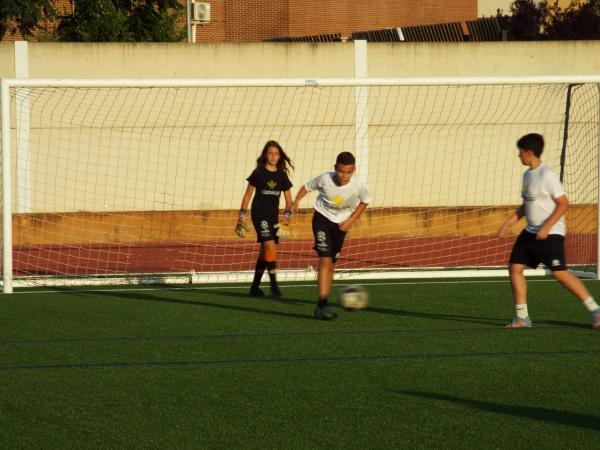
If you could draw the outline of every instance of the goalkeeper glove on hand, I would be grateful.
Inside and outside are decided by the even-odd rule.
[[[286,222],[282,222],[275,224],[274,226],[277,230],[276,232],[276,236],[280,238],[284,238],[288,237],[290,233],[289,230],[289,224]]]
[[[289,223],[291,216],[291,211],[287,210],[284,213],[282,221],[278,223],[273,227],[277,229],[276,234],[276,236],[280,238],[284,238],[288,237],[290,233],[289,230]]]
[[[249,230],[248,226],[246,224],[242,222],[238,222],[235,228],[235,233],[238,237],[243,238],[244,238],[246,234]]]
[[[246,234],[249,230],[248,226],[244,223],[245,215],[247,211],[244,209],[240,209],[239,214],[238,222],[235,228],[235,233],[238,237],[243,238],[244,238]]]

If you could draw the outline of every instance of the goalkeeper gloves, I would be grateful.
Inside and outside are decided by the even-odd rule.
[[[238,237],[243,238],[244,238],[246,234],[249,230],[248,226],[244,223],[245,215],[247,211],[248,210],[246,210],[242,208],[239,212],[239,216],[238,221],[235,228],[235,233]]]
[[[280,238],[284,238],[288,237],[290,233],[289,230],[289,221],[291,216],[291,212],[287,209],[284,213],[282,221],[278,223],[273,227],[277,229],[276,234],[276,236]]]
[[[273,226],[277,229],[276,234],[276,236],[280,238],[285,238],[289,236],[289,224],[285,222],[280,222]]]

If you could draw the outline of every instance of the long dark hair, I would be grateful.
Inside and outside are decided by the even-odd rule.
[[[290,158],[286,154],[281,146],[277,141],[273,140],[268,140],[265,144],[260,155],[257,160],[257,167],[264,167],[267,162],[267,152],[270,147],[275,147],[279,150],[280,158],[277,164],[277,168],[283,170],[287,174],[289,174],[289,170],[288,165],[293,171],[294,166]]]

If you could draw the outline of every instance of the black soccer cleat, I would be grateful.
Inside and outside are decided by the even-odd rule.
[[[257,287],[251,287],[249,293],[250,296],[257,297],[262,297],[265,295],[263,290]]]
[[[271,297],[277,299],[277,298],[281,298],[283,294],[282,294],[281,290],[277,287],[273,288],[271,288]]]
[[[333,312],[329,306],[327,305],[326,305],[321,307],[317,306],[315,308],[314,313],[314,317],[318,320],[327,320],[325,321],[333,320],[337,318],[337,314]]]

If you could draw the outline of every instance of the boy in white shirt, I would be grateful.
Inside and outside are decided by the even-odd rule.
[[[332,286],[334,269],[347,232],[356,219],[363,213],[371,199],[370,195],[366,187],[357,179],[352,177],[355,171],[355,157],[349,152],[342,152],[337,157],[335,165],[335,172],[327,172],[309,181],[299,190],[291,207],[292,212],[297,212],[299,203],[308,192],[317,191],[318,195],[314,205],[315,212],[313,216],[312,225],[315,244],[315,249],[319,256],[318,279],[318,302],[314,312],[315,318],[321,320],[332,320],[338,316],[331,309],[328,302],[328,296]]]
[[[518,238],[513,248],[509,262],[509,271],[517,316],[505,327],[512,328],[529,328],[533,325],[528,315],[527,300],[527,287],[524,272],[526,266],[536,268],[540,262],[550,269],[554,277],[580,300],[592,314],[593,328],[600,329],[600,308],[581,281],[568,270],[564,258],[564,238],[566,230],[564,214],[568,207],[568,198],[558,177],[540,158],[544,147],[544,139],[540,134],[531,133],[520,138],[517,145],[521,162],[530,168],[523,175],[522,193],[523,203],[509,219],[498,230],[498,237],[503,238],[508,234],[510,227],[518,222],[521,217],[526,216],[527,225]]]

